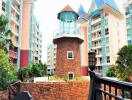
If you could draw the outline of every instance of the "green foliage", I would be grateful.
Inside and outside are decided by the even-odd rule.
[[[33,64],[25,68],[20,68],[18,72],[18,79],[20,79],[22,81],[26,81],[30,78],[35,77],[40,77],[48,75],[47,74],[47,65],[45,64],[39,63],[35,63],[37,64]]]
[[[88,79],[84,77],[83,76],[77,77],[76,77],[72,80],[68,80],[68,78],[67,77],[63,78],[55,76],[50,76],[49,79],[49,81],[62,81],[66,82],[73,81],[83,81]]]
[[[0,50],[0,90],[2,90],[6,89],[9,85],[11,83],[15,80],[17,79],[16,71],[12,64],[10,63],[9,58],[5,51],[1,49]]]
[[[87,80],[85,77],[81,76],[82,77],[75,77],[76,82],[77,81],[80,81]]]
[[[27,81],[30,77],[31,71],[31,67],[28,67],[24,68],[20,68],[18,71],[18,79],[20,79],[22,81]]]
[[[30,76],[34,77],[38,77],[45,76],[47,75],[47,65],[45,64],[39,63],[37,64],[33,64],[31,69],[32,75]]]
[[[10,39],[7,37],[12,35],[12,34],[11,30],[7,30],[7,26],[9,22],[8,19],[7,20],[4,16],[0,16],[0,48],[5,49],[3,50],[7,51],[6,44],[9,43],[11,47],[12,46],[12,42],[11,39]]]
[[[111,65],[106,74],[108,77],[116,77],[116,66],[113,65],[112,67]]]
[[[132,45],[127,45],[129,46],[125,46],[119,51],[117,61],[116,60],[117,65],[116,69],[117,77],[118,78],[121,80],[126,81],[130,81],[129,78],[130,77],[132,77]]]

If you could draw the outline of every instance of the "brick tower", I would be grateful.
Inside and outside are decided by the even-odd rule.
[[[53,43],[57,45],[56,62],[56,64],[55,75],[61,77],[68,77],[69,79],[75,77],[81,76],[81,63],[80,50],[80,46],[83,41],[83,37],[79,31],[80,31],[77,27],[77,21],[79,16],[78,15],[68,4],[66,7],[59,12],[57,18],[59,19],[60,23],[60,28],[58,33],[54,34]]]

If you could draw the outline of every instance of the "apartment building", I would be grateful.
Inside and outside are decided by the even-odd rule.
[[[131,44],[132,46],[132,0],[127,0],[124,4],[123,6],[124,10],[124,14],[125,20],[124,18],[126,25],[127,37],[127,41],[129,45]]]
[[[32,63],[35,62],[41,62],[42,44],[42,35],[40,31],[39,30],[39,24],[34,16],[34,4],[36,0],[24,0],[23,2],[22,17],[22,24],[21,39],[21,43],[20,58],[20,67],[26,67]]]
[[[16,65],[17,67],[19,66],[20,56],[20,43],[21,35],[20,37],[21,27],[21,23],[22,19],[21,21],[22,11],[22,0],[0,0],[0,15],[2,15],[8,18],[9,22],[9,25],[6,27],[11,30],[13,34],[10,38],[11,38],[13,45],[12,47],[9,46],[8,48],[9,52],[9,56],[15,67]]]
[[[37,63],[41,61],[42,45],[42,33],[41,33],[39,28],[39,24],[35,17],[33,13],[34,11],[34,2],[37,0],[0,0],[0,15],[2,15],[6,17],[9,21],[9,26],[8,24],[7,29],[9,29],[12,31],[13,35],[10,37],[12,41],[13,45],[11,48],[9,45],[8,49],[9,51],[9,56],[14,65],[14,66],[19,67],[24,67],[28,66],[31,62]]]
[[[126,32],[124,26],[125,28],[125,24],[123,21],[123,15],[118,8],[114,0],[92,0],[90,8],[88,12],[88,47],[89,51],[92,50],[96,52],[96,57],[97,61],[96,68],[96,72],[100,73],[101,74],[105,75],[106,71],[107,71],[108,67],[115,64],[117,58],[117,54],[120,48],[126,44],[127,44]]]
[[[78,32],[81,32],[83,34],[84,38],[84,40],[80,47],[81,57],[81,67],[82,75],[87,76],[88,74],[88,33],[87,20],[87,16],[86,18],[87,14],[84,9],[82,5],[80,5],[78,12],[79,17],[77,23],[78,26],[80,31]]]
[[[32,27],[32,31],[30,41],[31,41],[30,44],[31,48],[30,57],[30,62],[37,63],[41,62],[42,54],[42,33],[40,31],[39,27],[39,23],[35,17],[33,17],[32,21],[33,19]]]
[[[57,45],[51,44],[49,46],[48,44],[47,51],[47,63],[48,73],[52,74],[50,75],[54,74],[56,63],[56,55],[57,49]]]
[[[5,15],[5,17],[7,12],[6,1],[8,0],[0,0],[0,15]]]

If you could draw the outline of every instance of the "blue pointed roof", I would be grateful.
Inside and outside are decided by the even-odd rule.
[[[97,7],[101,7],[102,6],[107,5],[120,12],[120,11],[117,5],[114,0],[94,0],[97,6]]]
[[[82,5],[80,5],[78,12],[79,18],[85,18],[86,14],[87,14],[84,9]]]

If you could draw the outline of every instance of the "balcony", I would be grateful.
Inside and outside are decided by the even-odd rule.
[[[92,22],[92,26],[93,25],[97,23],[101,22],[101,18],[96,18],[98,19],[94,19]]]
[[[15,0],[19,5],[20,5],[20,0]]]
[[[21,5],[19,5],[14,2],[13,1],[12,7],[15,11],[19,13],[20,10],[19,6]]]
[[[12,40],[13,46],[18,47],[19,46],[17,41],[13,41]]]
[[[18,35],[18,30],[11,28],[12,33],[16,35],[17,37]]]
[[[11,20],[12,18],[12,21],[18,25],[19,25],[19,20],[16,16],[12,15]]]
[[[81,33],[81,28],[77,28],[77,30],[72,30],[74,29],[68,30],[63,30],[63,32],[57,31],[53,34],[53,38],[56,39],[66,37],[72,37],[70,38],[74,37],[72,38],[78,38],[82,40],[83,41],[84,40],[84,36],[82,32]]]
[[[20,14],[18,10],[18,9],[15,8],[13,4],[11,7],[12,7],[12,11],[13,10],[18,14]]]
[[[16,59],[17,57],[17,53],[15,51],[11,50],[9,52],[10,57]]]

